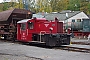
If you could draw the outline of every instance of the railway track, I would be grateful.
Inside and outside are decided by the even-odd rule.
[[[90,45],[90,43],[86,42],[72,42],[72,44],[76,44],[85,45]]]
[[[72,45],[63,45],[59,47],[45,47],[45,46],[38,45],[38,47],[42,47],[42,48],[49,48],[49,49],[60,49],[61,50],[73,51],[73,52],[83,52],[83,53],[90,53],[90,45],[88,44],[81,43],[81,47],[79,47],[80,46],[80,44],[76,42],[76,44],[75,43],[74,44],[72,43]],[[9,42],[9,43],[24,44],[22,42],[15,41],[15,42],[12,41],[10,40],[7,41],[7,40],[0,40],[0,41],[2,41],[2,42]],[[85,46],[88,46],[89,48],[86,48]],[[25,43],[25,45],[30,45]],[[76,45],[76,46],[73,46],[73,45]],[[34,45],[35,47],[36,45]],[[79,44],[79,45],[78,44]],[[84,46],[84,47],[83,47]]]
[[[83,47],[83,44],[82,47],[78,47],[78,45],[75,46],[71,45],[73,46],[67,45],[63,45],[60,47],[54,47],[54,49],[67,50],[68,51],[81,52],[86,53],[90,53],[90,48],[87,48]]]

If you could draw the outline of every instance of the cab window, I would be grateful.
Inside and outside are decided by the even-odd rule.
[[[34,23],[30,22],[28,22],[28,27],[29,29],[33,29],[34,27]]]
[[[26,29],[26,25],[27,24],[23,23],[21,25],[21,30],[25,30]]]

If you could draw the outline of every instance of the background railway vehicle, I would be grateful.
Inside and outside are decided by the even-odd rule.
[[[89,28],[90,24],[90,19],[87,19],[83,18],[82,20],[80,19],[79,18],[77,23],[75,20],[72,20],[71,24],[68,24],[68,28],[74,29],[72,30],[74,31],[81,31],[86,32],[90,32],[90,26]]]
[[[45,44],[47,46],[55,46],[66,45],[70,44],[70,35],[63,33],[63,22],[59,22],[57,18],[56,17],[54,21],[49,21],[44,18],[33,18],[31,19],[25,19],[17,22],[17,40],[20,41],[25,42],[36,43]]]
[[[19,21],[23,19],[32,18],[32,12],[28,10],[22,9],[12,9],[14,10],[9,10],[1,12],[0,13],[0,39],[3,39],[10,40],[8,39],[12,40],[16,39],[17,25],[17,21]]]
[[[75,19],[74,22],[71,23],[71,25],[68,25],[68,28],[71,28],[70,33],[74,33],[75,37],[82,37],[87,38],[90,33],[90,19],[87,19],[83,18],[82,20],[78,19],[78,22],[75,22]]]

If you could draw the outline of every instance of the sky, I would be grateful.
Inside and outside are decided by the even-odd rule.
[[[11,0],[5,0],[3,1],[9,2]],[[2,1],[4,0],[0,0],[0,3],[4,2]],[[15,0],[13,0],[13,1],[14,1]]]
[[[2,0],[0,0],[0,4],[1,3],[4,1]],[[7,1],[7,2],[11,0],[4,0]]]
[[[4,1],[2,0],[0,0],[0,3]]]

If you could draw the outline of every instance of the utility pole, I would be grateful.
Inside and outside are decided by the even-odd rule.
[[[68,34],[68,13],[66,13],[66,22],[67,20],[66,25],[66,30]],[[64,23],[65,23],[65,22],[64,21]]]
[[[28,10],[28,6],[29,0],[23,0],[23,9],[24,7],[27,11]]]
[[[72,38],[74,38],[73,27],[74,29],[74,24],[75,20],[73,18],[72,23]]]

